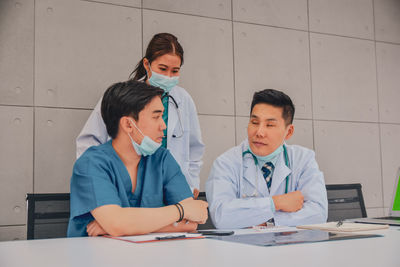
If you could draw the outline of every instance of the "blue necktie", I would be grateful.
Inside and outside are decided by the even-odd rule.
[[[272,175],[274,170],[274,166],[273,163],[269,162],[266,162],[261,169],[263,173],[264,178],[267,184],[267,185],[269,191],[272,183]]]

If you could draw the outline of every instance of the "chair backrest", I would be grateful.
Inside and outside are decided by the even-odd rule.
[[[339,220],[356,218],[367,217],[367,214],[362,193],[362,188],[361,184],[357,183],[358,184],[338,184],[326,185],[328,200],[328,221],[337,221]]]
[[[205,224],[199,224],[197,229],[199,230],[214,229],[215,229],[215,226],[214,226],[210,216],[209,210],[207,208],[208,212],[208,218]],[[207,201],[205,192],[200,192],[198,198],[200,200]]]
[[[27,199],[27,239],[39,239],[50,238],[67,237],[67,230],[70,213],[70,193],[55,193],[53,194],[27,194],[26,201]]]

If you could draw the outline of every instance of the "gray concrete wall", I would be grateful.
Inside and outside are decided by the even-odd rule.
[[[253,92],[265,88],[281,89],[293,98],[297,108],[295,122],[296,132],[291,142],[315,149],[318,161],[328,183],[362,183],[368,214],[372,216],[387,213],[396,171],[400,164],[400,15],[400,0],[178,0],[108,0],[90,1],[68,0],[0,0],[0,240],[22,239],[26,237],[26,193],[69,192],[69,181],[75,156],[75,139],[104,90],[115,81],[126,80],[140,58],[152,35],[159,32],[170,32],[177,35],[185,50],[185,64],[182,69],[181,84],[192,96],[197,106],[206,148],[201,178],[202,190],[213,160],[221,153],[245,139],[250,102]]]

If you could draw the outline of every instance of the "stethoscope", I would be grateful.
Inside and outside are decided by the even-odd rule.
[[[283,145],[283,149],[284,153],[285,163],[288,168],[290,168],[289,160],[288,157],[287,150],[285,145]],[[242,157],[249,153],[250,154],[252,155],[254,161],[256,166],[258,166],[258,160],[254,154],[248,149],[242,153]],[[288,192],[289,179],[290,173],[286,178],[285,194],[289,193]],[[257,195],[256,190],[255,193],[253,195],[255,198]],[[257,186],[258,188],[258,182],[256,182]],[[247,197],[247,195],[244,195],[244,197]]]
[[[171,99],[177,111],[178,117],[180,127],[180,131],[181,130],[179,135],[173,134],[172,137],[175,138],[179,138],[183,136],[184,132],[184,130],[182,120],[181,113],[178,105],[176,101],[173,96],[168,93],[165,93],[163,97],[168,97],[168,99]],[[171,101],[168,102],[171,103]]]

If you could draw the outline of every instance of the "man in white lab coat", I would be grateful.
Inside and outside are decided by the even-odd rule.
[[[292,226],[326,222],[327,216],[327,196],[323,174],[319,169],[313,150],[295,145],[286,145],[285,141],[291,137],[294,131],[293,120],[295,109],[290,97],[282,92],[271,89],[267,89],[255,93],[252,101],[250,118],[247,131],[249,137],[239,145],[230,149],[216,159],[211,170],[206,186],[206,193],[212,220],[217,228],[239,228],[269,224]]]

